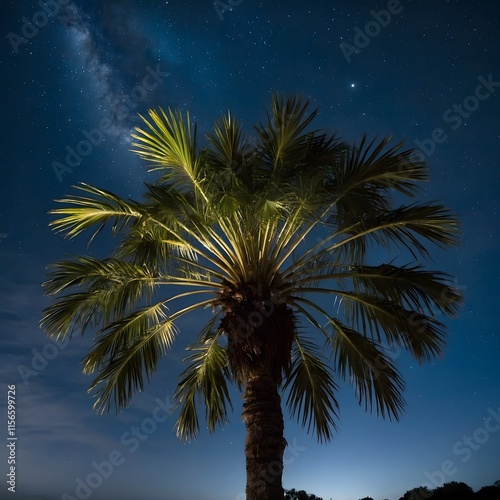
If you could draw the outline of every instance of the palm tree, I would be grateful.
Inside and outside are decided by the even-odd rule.
[[[436,318],[439,314],[454,315],[462,298],[446,273],[425,269],[416,259],[428,256],[426,243],[446,247],[458,242],[457,219],[439,203],[403,203],[417,194],[417,183],[428,179],[427,168],[400,144],[389,146],[389,138],[347,146],[332,135],[309,127],[318,112],[309,110],[309,101],[296,97],[275,96],[264,124],[256,126],[257,142],[251,142],[229,112],[218,121],[202,149],[188,114],[170,110],[151,111],[134,136],[133,149],[159,173],[157,182],[147,185],[144,201],[131,201],[84,183],[76,187],[80,192],[58,201],[66,205],[51,212],[59,217],[50,224],[71,239],[91,227],[97,228],[90,240],[106,225],[120,238],[110,258],[81,257],[53,264],[43,287],[58,299],[44,311],[42,325],[49,336],[60,339],[77,331],[94,330],[96,341],[84,360],[84,373],[97,375],[88,390],[95,393],[95,410],[125,409],[135,392],[143,387],[179,334],[175,322],[186,314],[210,307],[213,313],[200,331],[197,343],[189,346],[188,364],[179,381],[174,398],[179,410],[176,426],[178,437],[185,440],[194,438],[199,431],[198,411],[199,395],[206,409],[207,425],[211,431],[228,420],[231,382],[244,393],[243,418],[246,425],[247,500],[283,500],[282,473],[285,444],[281,396],[289,411],[321,441],[330,441],[337,422],[337,379],[351,381],[362,403],[384,417],[399,419],[403,406],[403,381],[388,350],[400,346],[422,362],[442,354],[446,326]],[[398,248],[409,263],[381,262],[376,256],[379,248]]]

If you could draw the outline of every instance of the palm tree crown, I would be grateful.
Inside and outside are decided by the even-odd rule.
[[[97,233],[106,225],[120,238],[112,257],[101,259],[85,256],[52,264],[45,287],[47,294],[59,296],[44,312],[42,324],[48,334],[60,339],[77,331],[94,330],[97,339],[84,360],[84,373],[97,374],[89,389],[96,393],[95,408],[102,411],[127,407],[133,394],[144,385],[179,334],[175,322],[186,314],[209,307],[214,312],[207,324],[201,327],[197,344],[189,346],[188,366],[180,378],[175,397],[180,409],[177,422],[177,434],[185,440],[196,436],[199,426],[197,407],[199,395],[205,404],[208,426],[212,430],[226,421],[230,404],[229,383],[244,387],[256,372],[265,372],[286,396],[287,409],[322,440],[330,440],[337,421],[336,378],[353,383],[361,403],[385,417],[398,418],[403,407],[403,381],[387,349],[399,345],[421,362],[442,354],[446,326],[436,318],[439,314],[454,315],[462,299],[446,273],[426,269],[417,260],[428,256],[428,243],[443,247],[458,243],[458,222],[452,213],[437,202],[415,203],[419,183],[428,179],[427,167],[400,144],[390,145],[390,138],[368,141],[366,137],[352,147],[321,130],[309,129],[316,114],[302,98],[275,96],[265,122],[256,127],[257,142],[251,142],[230,113],[221,118],[201,149],[188,114],[168,110],[150,111],[144,129],[136,129],[134,150],[160,174],[157,182],[147,185],[144,201],[131,201],[84,183],[77,186],[79,193],[57,201],[66,205],[51,212],[59,217],[50,224],[71,238],[94,226]],[[397,248],[412,261],[402,264],[376,262],[372,255],[380,248]]]

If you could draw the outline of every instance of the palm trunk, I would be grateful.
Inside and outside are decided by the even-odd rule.
[[[264,373],[254,373],[248,378],[244,395],[243,416],[247,429],[246,446],[246,467],[247,477],[246,496],[247,500],[284,500],[284,491],[282,485],[283,455],[286,444],[286,441],[283,436],[284,427],[280,396],[278,392],[278,385],[274,377]]]

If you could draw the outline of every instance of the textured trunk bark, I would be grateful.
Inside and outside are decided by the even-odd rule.
[[[281,404],[281,399],[278,392],[278,385],[274,377],[260,373],[254,373],[248,379],[244,395],[243,416],[247,431],[246,444],[246,467],[247,477],[246,496],[247,500],[284,500],[284,491],[282,485],[283,455],[286,444],[286,441],[283,436],[284,426]]]

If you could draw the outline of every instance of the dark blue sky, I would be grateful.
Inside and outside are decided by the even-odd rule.
[[[454,274],[466,298],[460,317],[449,322],[449,345],[442,361],[420,366],[402,353],[393,353],[406,380],[407,411],[399,423],[386,422],[364,412],[349,387],[341,386],[339,432],[330,445],[319,445],[287,416],[284,487],[304,489],[326,499],[355,500],[364,496],[397,500],[406,490],[422,484],[439,485],[443,479],[467,482],[475,489],[500,479],[500,342],[498,333],[500,140],[500,10],[496,1],[317,1],[259,2],[248,0],[195,1],[85,0],[47,2],[45,15],[40,1],[9,0],[2,2],[0,60],[2,89],[1,100],[2,179],[0,202],[0,367],[2,419],[6,418],[7,383],[17,387],[17,498],[38,500],[79,498],[104,499],[240,500],[244,498],[244,426],[240,419],[241,399],[235,392],[235,409],[229,426],[211,436],[206,429],[195,443],[181,444],[172,432],[173,418],[166,418],[187,342],[196,334],[201,318],[193,316],[180,324],[181,334],[176,347],[162,363],[151,384],[124,413],[98,416],[91,412],[92,399],[86,392],[90,379],[81,374],[81,361],[92,338],[74,338],[70,344],[55,347],[38,327],[39,311],[48,304],[40,289],[46,265],[66,256],[86,253],[85,239],[69,242],[50,232],[48,210],[79,180],[138,198],[144,181],[153,178],[129,148],[129,132],[138,123],[137,114],[161,105],[190,110],[203,134],[220,114],[230,108],[252,134],[252,125],[262,119],[273,91],[298,92],[311,97],[321,112],[316,122],[351,142],[364,134],[391,135],[411,146],[419,146],[427,157],[433,177],[421,197],[441,200],[458,213],[463,224],[463,245],[446,253],[434,251],[431,266]],[[110,248],[110,241],[102,238],[92,251],[103,257]],[[0,469],[4,478],[7,470],[6,447],[2,445]],[[90,484],[90,493],[77,489],[80,481]],[[392,18],[371,14],[390,9]],[[102,461],[114,462],[112,472]],[[8,487],[3,479],[1,497]]]

